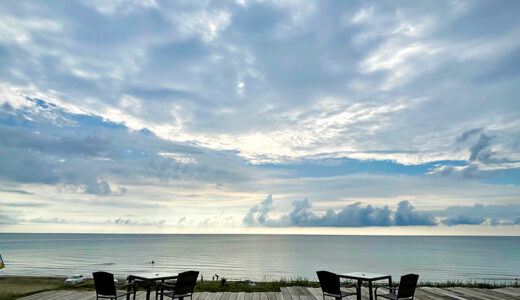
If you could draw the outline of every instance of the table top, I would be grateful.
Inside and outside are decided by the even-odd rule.
[[[349,273],[341,274],[338,276],[345,278],[361,280],[370,280],[368,281],[383,279],[387,279],[391,277],[391,275],[379,274],[375,273],[359,272],[353,272]]]
[[[179,275],[176,273],[153,272],[148,272],[150,273],[145,273],[131,274],[127,277],[131,279],[150,280],[159,280],[176,279]]]

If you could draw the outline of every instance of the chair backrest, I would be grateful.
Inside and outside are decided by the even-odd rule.
[[[193,293],[199,273],[198,271],[188,271],[180,273],[179,273],[175,284],[174,291],[174,296],[177,295],[184,295]]]
[[[329,294],[337,295],[341,295],[340,286],[340,279],[338,275],[334,273],[327,271],[316,271],[317,275],[323,292]]]
[[[116,289],[114,280],[114,276],[112,273],[104,272],[94,272],[93,275],[96,292],[96,294],[101,295],[116,295]]]
[[[409,274],[401,276],[398,292],[398,296],[397,294],[398,299],[402,298],[406,298],[413,297],[414,295],[418,280],[419,276],[420,275],[414,274]]]

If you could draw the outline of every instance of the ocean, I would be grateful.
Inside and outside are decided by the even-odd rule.
[[[305,278],[316,281],[316,270],[327,270],[339,273],[353,272],[357,271],[390,274],[398,281],[399,276],[408,273],[418,273],[421,281],[444,281],[449,280],[491,282],[510,282],[520,278],[520,237],[428,236],[330,236],[308,235],[161,235],[127,234],[0,234],[0,252],[5,263],[5,269],[0,270],[0,275],[41,276],[67,276],[73,274],[83,274],[90,277],[92,272],[101,270],[112,272],[122,278],[132,273],[147,272],[178,272],[191,269],[200,271],[207,281],[215,274],[230,279],[271,280]]]

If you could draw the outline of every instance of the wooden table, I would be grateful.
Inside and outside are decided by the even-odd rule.
[[[147,286],[146,300],[150,300],[151,289],[155,282],[159,281],[163,283],[167,280],[177,279],[178,274],[174,273],[163,273],[149,272],[151,273],[146,273],[132,274],[127,277],[128,284],[129,283],[133,283],[135,280],[139,280],[145,282]],[[131,289],[131,285],[129,284],[128,289],[129,293]],[[130,300],[130,295],[127,295],[127,300]]]
[[[391,287],[392,283],[392,279],[391,275],[378,274],[374,273],[355,272],[351,272],[351,273],[340,274],[339,277],[341,278],[357,280],[358,287],[361,288],[362,284],[363,281],[367,281],[369,286],[369,296],[370,300],[373,300],[372,283],[374,281],[382,280],[387,279],[390,287]],[[361,295],[359,294],[358,293],[357,300],[361,300]]]

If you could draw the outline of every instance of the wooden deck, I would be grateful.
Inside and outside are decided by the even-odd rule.
[[[420,287],[416,292],[415,299],[420,300],[445,299],[454,300],[474,299],[477,300],[491,300],[520,299],[520,288],[481,289],[456,287],[456,288],[442,288]],[[322,300],[321,288],[296,287],[281,288],[281,292],[266,292],[246,293],[242,292],[238,293],[224,292],[211,293],[207,292],[199,293],[194,294],[193,300]],[[85,292],[67,291],[63,291],[48,291],[22,298],[24,300],[95,300],[95,292]],[[136,300],[145,300],[145,292],[138,292]],[[362,288],[362,299],[368,299],[368,289]],[[155,294],[151,294],[151,299],[155,299]],[[347,299],[355,299],[355,297],[350,297]]]

